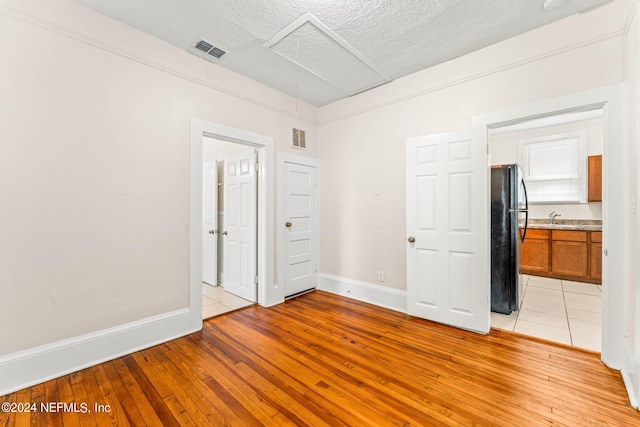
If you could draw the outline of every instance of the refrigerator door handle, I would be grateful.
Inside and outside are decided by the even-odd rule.
[[[521,241],[524,243],[526,236],[528,225],[528,199],[526,185],[524,179],[521,179],[522,184],[524,192],[525,202],[525,210],[524,208],[525,215],[525,225],[522,237],[521,236]]]

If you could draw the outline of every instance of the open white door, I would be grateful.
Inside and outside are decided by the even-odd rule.
[[[317,287],[317,279],[317,170],[314,166],[302,164],[291,161],[284,161],[284,209],[286,220],[282,227],[284,239],[284,255],[285,259],[284,286],[285,297],[301,293]]]
[[[223,286],[226,291],[252,302],[256,302],[257,216],[256,206],[257,202],[256,157],[255,149],[225,157],[224,162],[224,230],[223,234],[224,244],[223,256],[224,260],[224,276]]]
[[[408,139],[407,144],[407,303],[409,314],[460,328],[487,333],[490,326],[489,223],[487,149],[479,131],[473,130]]]
[[[218,197],[217,184],[218,180],[217,171],[217,161],[210,161],[203,164],[203,194],[202,199],[203,213],[202,218],[203,222],[202,229],[203,242],[202,261],[202,281],[213,286],[217,285],[217,205]]]

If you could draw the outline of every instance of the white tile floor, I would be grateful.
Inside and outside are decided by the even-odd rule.
[[[203,283],[202,288],[203,295],[202,296],[202,318],[205,319],[223,314],[232,311],[249,306],[254,304],[254,303],[226,292],[222,286],[213,286]]]
[[[601,301],[602,297],[601,286],[588,283],[577,282],[525,275],[525,289],[524,298],[521,309],[508,316],[496,313],[491,313],[491,326],[595,351],[601,352]]]

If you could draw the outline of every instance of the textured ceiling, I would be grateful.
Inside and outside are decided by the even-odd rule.
[[[317,106],[326,104],[473,51],[610,1],[606,0],[546,0],[552,4],[545,9],[544,0],[222,0],[74,0],[84,5],[243,75]],[[202,39],[227,52],[218,59],[197,50],[193,46]]]

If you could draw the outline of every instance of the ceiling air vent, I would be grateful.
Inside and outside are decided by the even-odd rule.
[[[196,43],[194,47],[199,50],[203,52],[216,58],[222,57],[226,52],[223,50],[214,46],[210,43],[203,40],[201,40]]]

